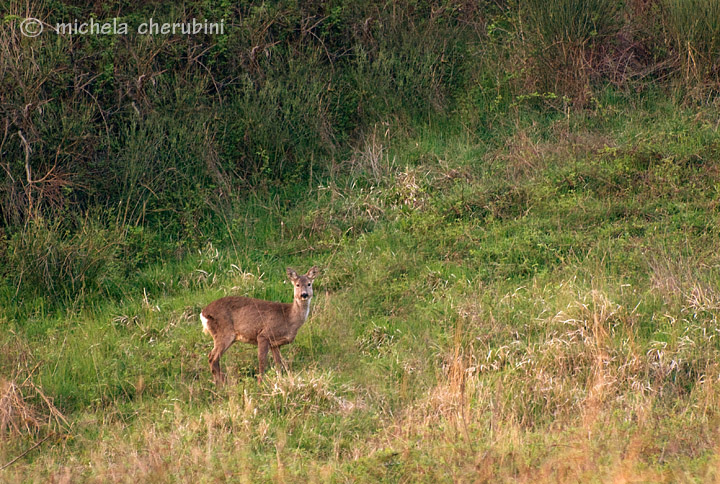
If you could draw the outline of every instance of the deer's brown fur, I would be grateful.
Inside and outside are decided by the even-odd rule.
[[[236,341],[258,345],[259,372],[257,377],[261,381],[267,362],[267,354],[270,349],[277,366],[285,368],[278,348],[293,341],[299,329],[305,322],[309,313],[311,299],[313,295],[312,284],[319,271],[313,266],[306,274],[299,276],[292,268],[287,268],[287,274],[294,287],[294,299],[292,303],[282,303],[243,297],[230,296],[219,299],[209,304],[200,314],[204,332],[212,335],[214,346],[208,357],[211,370],[216,384],[222,384],[225,378],[220,368],[220,359],[224,352]]]

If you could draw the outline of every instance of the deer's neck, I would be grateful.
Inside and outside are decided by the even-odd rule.
[[[308,316],[310,307],[310,299],[304,300],[295,299],[292,306],[291,311],[291,318],[294,323],[299,326],[303,324],[306,320]]]

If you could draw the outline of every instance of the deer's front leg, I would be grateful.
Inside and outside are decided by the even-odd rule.
[[[278,371],[282,370],[286,372],[287,374],[287,368],[281,356],[281,354],[279,350],[279,347],[275,346],[271,346],[271,350],[273,355],[273,358],[275,362],[278,367]]]
[[[259,365],[258,382],[262,382],[262,377],[264,373],[267,362],[267,355],[269,348],[269,343],[268,339],[262,336],[259,336],[257,342],[258,340],[258,355]]]

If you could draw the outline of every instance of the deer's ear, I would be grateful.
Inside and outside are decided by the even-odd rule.
[[[288,277],[291,282],[295,282],[298,278],[296,271],[289,267],[286,269],[287,275]]]
[[[315,266],[312,266],[308,271],[306,275],[310,280],[314,280],[319,273],[319,269]]]

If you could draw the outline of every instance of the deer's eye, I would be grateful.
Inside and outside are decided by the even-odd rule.
[[[312,284],[310,283],[308,283],[308,287],[312,286]]]
[[[297,284],[296,283],[296,287],[299,287],[301,285]]]

